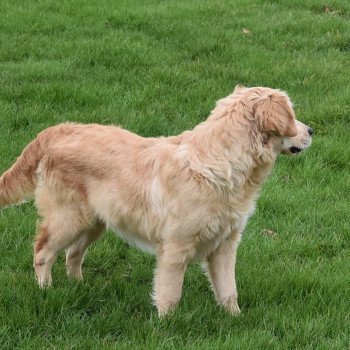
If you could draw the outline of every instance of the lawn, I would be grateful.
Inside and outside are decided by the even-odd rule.
[[[47,290],[38,290],[32,267],[32,244],[37,217],[33,203],[0,210],[0,349],[344,349],[350,348],[350,236],[349,232],[350,152],[350,2],[346,0],[331,0],[327,3],[316,0],[156,1],[83,0],[69,1],[27,0],[18,2],[1,0],[0,8],[0,172],[4,171],[12,164],[23,148],[42,129],[64,121],[114,123],[145,136],[172,135],[191,128],[206,118],[218,99],[229,94],[236,84],[280,88],[288,92],[294,102],[297,118],[315,128],[314,143],[308,151],[296,157],[281,156],[272,174],[263,188],[255,214],[249,222],[238,253],[237,280],[242,315],[235,317],[227,315],[215,302],[206,280],[197,264],[191,265],[186,275],[182,300],[176,312],[161,321],[150,301],[155,258],[129,247],[110,232],[90,248],[84,263],[85,281],[79,283],[66,279],[63,254],[53,268],[54,286]]]

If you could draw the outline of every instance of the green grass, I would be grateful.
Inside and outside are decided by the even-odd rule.
[[[0,211],[0,349],[7,349],[244,349],[346,349],[350,347],[350,272],[349,198],[350,186],[350,3],[346,0],[329,0],[327,11],[318,0],[234,1],[117,1],[111,0],[69,1],[1,0],[0,6],[0,171],[10,166],[26,144],[43,128],[64,121],[114,123],[145,136],[171,135],[192,127],[207,117],[216,100],[229,94],[236,84],[277,87],[286,90],[294,102],[298,118],[315,129],[314,143],[309,151],[299,157],[290,158],[281,156],[273,173],[263,188],[256,213],[249,222],[238,254],[237,277],[242,316],[232,317],[224,313],[215,303],[207,282],[197,265],[192,265],[186,275],[183,297],[177,312],[160,321],[150,302],[154,258],[128,247],[109,232],[89,250],[84,264],[85,280],[80,284],[66,279],[62,255],[53,268],[54,287],[44,292],[37,287],[32,268],[32,239],[35,231],[36,213],[32,203]],[[250,34],[243,34],[242,28],[250,29]]]

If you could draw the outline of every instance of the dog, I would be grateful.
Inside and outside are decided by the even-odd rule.
[[[231,314],[240,313],[235,277],[235,267],[237,247],[249,216],[253,213],[260,188],[270,172],[279,154],[296,155],[310,146],[313,130],[308,126],[296,120],[290,99],[284,91],[261,87],[248,88],[237,86],[231,95],[219,101],[207,120],[177,136],[153,138],[145,138],[115,126],[65,123],[45,129],[24,150],[12,167],[0,177],[0,208],[15,203],[33,195],[41,218],[34,246],[34,268],[40,288],[51,285],[51,268],[59,252],[65,249],[67,274],[78,279],[82,278],[81,266],[87,247],[99,238],[106,228],[110,228],[129,243],[156,255],[157,265],[155,273],[153,298],[160,317],[175,308],[180,298],[185,270],[192,260],[202,260],[217,301]]]

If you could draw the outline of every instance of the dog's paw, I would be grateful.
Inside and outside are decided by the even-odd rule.
[[[238,305],[237,299],[238,298],[234,296],[230,296],[221,302],[221,303],[225,309],[226,310],[232,315],[238,315],[242,312],[241,311]]]
[[[236,316],[240,314],[241,312],[241,311],[238,305],[237,301],[235,301],[235,302],[229,305],[229,307],[227,307],[227,309],[230,313],[231,314]]]
[[[175,308],[176,308],[177,302],[175,303],[176,302],[169,304],[162,304],[164,305],[157,304],[158,317],[160,318],[164,318],[170,314],[174,312]]]
[[[38,276],[37,279],[38,284],[40,289],[46,289],[51,287],[52,285],[52,280],[50,276]]]

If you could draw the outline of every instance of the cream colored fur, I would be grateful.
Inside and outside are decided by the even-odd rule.
[[[36,205],[42,218],[38,231],[35,247],[34,265],[39,285],[43,287],[51,284],[51,268],[59,251],[66,249],[67,274],[77,278],[82,278],[81,266],[86,249],[94,241],[109,227],[129,242],[155,254],[158,259],[154,282],[154,301],[160,316],[174,308],[180,299],[184,273],[188,264],[194,260],[201,260],[206,262],[209,279],[218,302],[233,314],[238,313],[237,292],[234,272],[237,247],[248,218],[253,212],[260,187],[270,172],[278,154],[283,153],[290,154],[293,146],[301,150],[312,144],[307,126],[295,120],[292,106],[288,97],[284,92],[267,88],[251,88],[237,87],[232,94],[219,102],[207,120],[190,131],[168,138],[144,138],[115,126],[62,124],[44,130],[27,147],[17,161],[0,179],[0,206],[6,206],[34,193]]]

